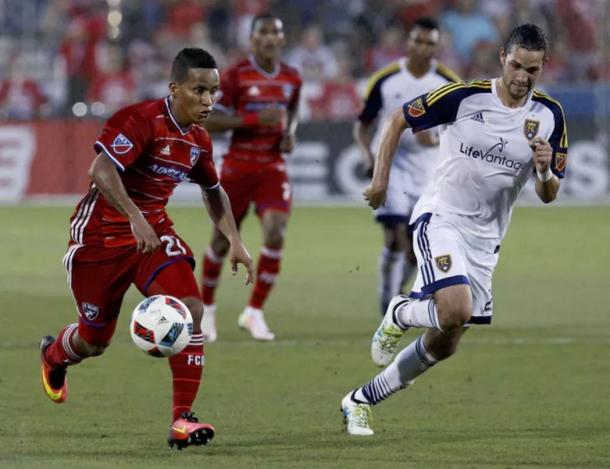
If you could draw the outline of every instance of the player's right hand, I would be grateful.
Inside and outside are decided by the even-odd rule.
[[[376,209],[380,206],[385,204],[387,193],[387,185],[384,187],[372,183],[368,186],[367,186],[363,193],[364,198],[368,203],[368,205],[374,209]]]
[[[152,227],[145,218],[142,216],[135,219],[136,220],[131,220],[130,224],[132,232],[137,243],[137,250],[141,251],[145,254],[152,252],[160,246],[161,242],[159,238]]]
[[[253,261],[243,242],[240,240],[235,242],[231,242],[229,257],[233,276],[237,273],[237,264],[240,263],[244,265],[247,271],[246,285],[254,283],[254,268]]]
[[[267,126],[276,126],[282,123],[285,112],[282,108],[276,107],[271,107],[263,109],[259,112],[258,116],[260,125]]]

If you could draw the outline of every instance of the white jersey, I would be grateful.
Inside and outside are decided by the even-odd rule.
[[[528,141],[538,135],[550,142],[553,152],[551,171],[560,178],[564,177],[568,145],[566,125],[561,104],[535,89],[522,107],[514,108],[504,106],[497,94],[495,79],[467,83],[447,85],[404,104],[403,109],[405,118],[415,132],[441,125],[440,138],[440,160],[429,183],[414,210],[411,223],[423,214],[428,212],[446,216],[461,228],[480,238],[502,239],[509,223],[514,202],[528,179],[534,172],[533,153]]]
[[[376,153],[379,146],[383,122],[387,116],[411,99],[447,84],[459,81],[458,77],[446,67],[433,60],[429,70],[426,74],[420,77],[415,77],[407,68],[408,58],[401,58],[374,74],[369,81],[364,98],[364,107],[358,119],[367,126],[377,118],[379,124],[372,143],[372,150]],[[405,174],[404,187],[404,192],[413,197],[418,198],[431,175],[432,171],[438,159],[438,147],[426,147],[419,144],[411,131],[407,130],[403,133],[392,165],[398,168]]]

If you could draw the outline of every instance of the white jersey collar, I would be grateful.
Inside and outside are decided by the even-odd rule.
[[[272,79],[276,78],[278,75],[280,71],[280,65],[279,61],[277,62],[276,62],[274,70],[270,73],[265,70],[261,67],[259,66],[254,57],[251,53],[248,57],[248,58],[252,66],[261,74],[267,78]]]

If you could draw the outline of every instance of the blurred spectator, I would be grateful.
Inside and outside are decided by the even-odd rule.
[[[323,37],[321,29],[313,24],[307,28],[303,33],[301,39],[300,44],[291,51],[287,57],[287,63],[292,66],[298,69],[303,78],[304,82],[319,82],[336,76],[338,69],[337,61],[333,52],[329,47],[323,44]]]
[[[20,60],[14,60],[9,69],[8,76],[0,84],[0,116],[6,119],[26,120],[35,118],[39,116],[43,105],[48,101],[37,82],[30,78],[26,73]]]
[[[313,119],[336,121],[353,120],[359,112],[362,105],[362,101],[357,91],[355,84],[351,75],[351,62],[347,59],[341,59],[338,63],[338,73],[334,78],[325,82],[320,95],[309,103]]]
[[[497,76],[499,73],[498,44],[484,41],[478,41],[474,47],[472,60],[468,64],[463,74],[468,77],[469,80],[476,79],[486,79],[492,76]]]
[[[170,31],[178,36],[186,37],[190,34],[191,28],[195,25],[204,21],[206,12],[205,5],[205,0],[170,0],[170,6],[168,10],[166,25]]]
[[[476,0],[457,0],[455,10],[451,10],[442,15],[441,21],[444,28],[451,34],[453,41],[453,45],[457,53],[461,56],[463,60],[468,61],[472,56],[473,50],[478,42],[484,41],[497,44],[499,41],[498,32],[489,17],[478,11],[478,4]]]
[[[498,46],[514,25],[529,22],[539,25],[548,35],[551,48],[543,77],[545,83],[609,81],[610,53],[604,46],[610,38],[610,23],[605,20],[610,12],[610,0],[327,0],[320,2],[298,0],[0,0],[0,67],[4,112],[10,95],[11,108],[22,109],[17,103],[30,102],[43,116],[69,114],[74,103],[85,99],[108,103],[110,110],[123,101],[162,97],[167,94],[168,70],[173,58],[180,48],[188,46],[200,47],[209,50],[223,69],[239,61],[248,53],[251,20],[257,14],[272,10],[288,23],[286,61],[300,70],[304,78],[300,116],[305,119],[325,113],[336,116],[349,107],[351,82],[371,73],[402,54],[399,25],[410,26],[414,18],[423,14],[438,17],[447,32],[441,35],[441,60],[466,79],[498,74]],[[8,77],[17,49],[25,74],[20,87],[8,87]],[[121,51],[109,52],[110,58],[100,57],[106,50],[98,45],[108,40],[110,33]],[[351,76],[346,74],[336,57],[349,57]],[[114,56],[119,56],[126,67],[117,69]],[[11,112],[11,116],[30,116],[29,112]],[[114,13],[113,25],[109,25],[111,8]],[[345,75],[345,87],[336,79]]]
[[[97,103],[102,105],[94,113],[100,115],[110,115],[122,107],[132,104],[136,100],[135,87],[135,83],[129,71],[125,69],[123,53],[121,49],[115,45],[105,44],[99,47],[98,58],[98,70],[94,76],[87,93],[87,102],[90,104]]]
[[[247,50],[250,46],[250,38],[251,24],[254,17],[269,10],[269,2],[266,0],[232,0],[233,7],[232,10],[235,16],[233,24],[234,28],[234,35],[237,42],[237,46],[245,50]]]
[[[379,42],[371,47],[366,53],[365,64],[365,70],[367,74],[370,74],[403,56],[405,52],[403,47],[404,37],[402,29],[395,26],[388,28],[381,32]]]

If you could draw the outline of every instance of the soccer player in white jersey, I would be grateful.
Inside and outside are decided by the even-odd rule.
[[[409,131],[402,133],[392,164],[385,203],[375,211],[376,221],[382,225],[384,236],[384,245],[378,261],[380,311],[383,316],[392,297],[398,294],[417,267],[412,245],[412,238],[408,228],[409,219],[414,206],[431,176],[432,170],[438,159],[438,131],[422,132],[415,135]],[[372,139],[372,128],[377,120],[381,122],[394,111],[401,108],[404,102],[449,83],[460,81],[458,76],[434,58],[438,50],[440,36],[437,21],[423,17],[417,19],[408,37],[407,55],[375,73],[369,81],[365,94],[364,107],[354,124],[353,133],[355,141],[361,149],[372,172],[374,161],[374,149],[380,147],[381,125]]]
[[[568,144],[565,119],[560,103],[534,89],[547,57],[548,43],[542,30],[535,25],[525,24],[514,28],[500,51],[502,75],[495,79],[448,85],[406,103],[386,121],[372,181],[363,194],[374,209],[385,201],[392,159],[401,134],[408,126],[416,132],[441,125],[440,144],[441,159],[411,218],[416,248],[418,275],[410,297],[400,295],[393,298],[372,342],[372,358],[376,364],[387,367],[368,383],[349,392],[341,402],[348,433],[354,435],[373,435],[369,422],[371,407],[400,389],[410,386],[419,375],[454,353],[467,327],[472,324],[490,324],[492,313],[491,277],[498,258],[499,246],[508,226],[514,202],[528,179],[534,174],[536,193],[545,204],[556,198],[565,170]],[[403,333],[410,327],[425,328],[425,332],[393,358]]]

